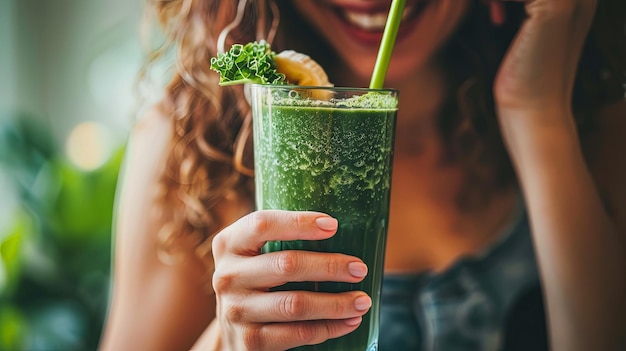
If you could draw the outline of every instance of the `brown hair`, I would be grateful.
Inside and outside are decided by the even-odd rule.
[[[209,70],[209,58],[217,54],[218,38],[223,29],[236,18],[238,1],[201,0],[148,0],[162,27],[166,42],[152,53],[146,67],[161,59],[168,50],[176,50],[176,69],[160,105],[164,113],[171,117],[174,128],[166,171],[162,178],[163,204],[171,214],[171,220],[158,236],[163,249],[171,249],[181,237],[194,237],[201,249],[200,255],[205,257],[210,249],[210,238],[224,225],[215,210],[215,205],[228,196],[235,196],[252,204],[253,198],[250,111],[241,86],[218,87],[218,75]],[[508,20],[502,28],[494,28],[490,23],[486,8],[474,0],[468,15],[440,53],[451,86],[446,107],[441,112],[439,129],[447,143],[449,158],[461,164],[466,170],[472,186],[461,196],[460,204],[469,208],[499,187],[515,183],[514,174],[500,136],[495,114],[491,88],[498,65],[524,17],[523,4],[507,3]],[[593,124],[592,113],[604,104],[624,98],[626,39],[623,33],[625,4],[622,0],[604,0],[599,2],[594,24],[582,56],[574,93],[574,108],[581,133],[591,130]],[[332,81],[333,54],[316,33],[298,18],[289,0],[280,2],[281,21],[277,38],[273,45],[275,52],[287,48],[306,53],[328,69]],[[266,38],[276,20],[277,3],[270,0],[249,0],[242,22],[231,30],[225,42],[226,49],[234,43],[243,43]],[[305,37],[310,40],[296,40]]]

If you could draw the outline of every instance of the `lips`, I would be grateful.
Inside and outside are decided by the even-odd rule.
[[[353,6],[335,7],[335,12],[340,19],[347,25],[351,27],[355,30],[373,33],[383,33],[389,9],[389,6],[383,6],[377,5],[368,7],[355,7]],[[432,1],[423,1],[415,2],[406,5],[402,17],[402,23],[401,27],[407,24],[418,17],[423,11]]]

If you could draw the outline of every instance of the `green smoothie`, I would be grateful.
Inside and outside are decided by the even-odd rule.
[[[364,351],[377,349],[379,303],[388,220],[394,134],[397,109],[397,95],[395,91],[371,91],[338,88],[331,99],[330,92],[316,94],[320,100],[303,97],[311,94],[302,90],[291,90],[282,86],[253,85],[251,90],[254,124],[256,203],[258,209],[307,210],[324,212],[338,219],[339,229],[334,237],[321,241],[294,241],[270,242],[265,245],[264,252],[283,250],[302,250],[343,253],[361,258],[369,268],[368,276],[360,283],[310,282],[289,283],[276,289],[339,292],[354,290],[365,291],[372,299],[373,305],[356,331],[338,339],[332,339],[320,345],[301,347],[296,350]]]

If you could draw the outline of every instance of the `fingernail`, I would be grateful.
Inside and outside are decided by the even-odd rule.
[[[348,269],[351,275],[358,278],[362,278],[366,276],[368,271],[368,269],[366,265],[360,262],[352,262],[348,264]]]
[[[355,326],[360,324],[362,320],[362,317],[360,316],[358,317],[356,317],[345,320],[345,323],[350,326]]]
[[[367,296],[361,296],[356,299],[355,298],[354,304],[355,308],[359,311],[364,311],[370,308],[372,304],[371,299]]]
[[[338,223],[336,219],[331,217],[320,217],[315,220],[315,221],[318,227],[323,230],[328,231],[335,231],[338,227]]]

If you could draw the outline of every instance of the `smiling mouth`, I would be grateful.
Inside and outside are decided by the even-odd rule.
[[[370,32],[380,32],[384,31],[388,14],[388,10],[384,9],[375,11],[360,11],[343,8],[337,8],[337,11],[340,17],[348,24],[360,30]],[[418,16],[432,1],[421,1],[416,3],[406,5],[402,15],[402,22],[407,22]]]

